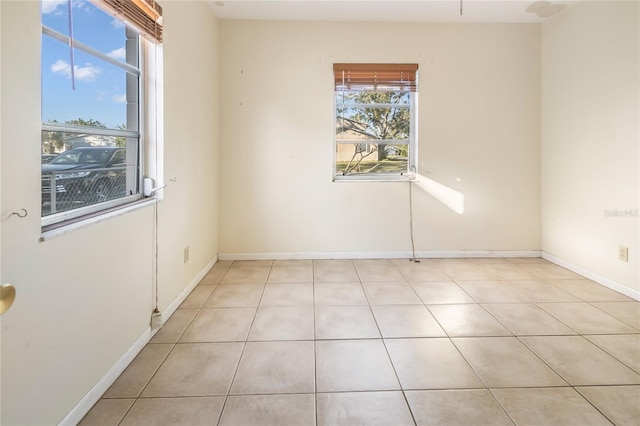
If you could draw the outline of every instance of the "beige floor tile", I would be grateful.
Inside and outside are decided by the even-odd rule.
[[[252,267],[265,267],[270,268],[273,264],[274,260],[236,260],[232,263],[231,267],[235,268]]]
[[[504,282],[513,290],[521,294],[531,301],[534,302],[581,302],[582,300],[567,292],[555,286],[549,284],[542,280],[508,280]]]
[[[584,337],[638,373],[640,373],[640,334],[635,334],[631,335],[589,335]]]
[[[448,390],[414,391],[406,392],[406,396],[418,426],[429,425],[454,426],[467,425],[513,425],[510,419],[495,400],[488,390]]]
[[[587,303],[538,303],[540,307],[580,334],[614,334],[637,333],[638,331],[630,326],[603,312],[597,308]]]
[[[247,284],[243,285],[223,285],[217,286],[203,306],[206,308],[229,308],[256,307],[259,305],[265,285],[261,284]]]
[[[381,336],[369,306],[317,306],[315,312],[315,319],[316,339],[350,339],[373,338],[380,338]]]
[[[530,387],[553,386],[567,386],[565,382],[526,347],[514,337],[485,337],[481,338],[456,338],[452,340],[464,357],[471,365],[477,373],[490,388],[497,387]]]
[[[211,294],[203,306],[206,308],[257,308],[260,303],[265,284],[243,284],[241,285],[219,285]]]
[[[375,261],[354,261],[355,267],[358,275],[361,281],[369,281],[373,282],[380,281],[403,281],[404,277],[393,263],[389,262]]]
[[[608,301],[631,301],[634,300],[622,294],[608,288],[593,281],[585,279],[576,279],[560,280],[556,279],[554,280],[547,280],[548,283],[564,290],[585,301],[601,302]]]
[[[326,393],[317,395],[318,415],[318,426],[346,426],[357,425],[380,426],[401,426],[405,425],[410,426],[415,425],[402,392],[356,392],[354,393]]]
[[[515,335],[571,335],[576,333],[561,322],[543,310],[533,303],[525,304],[486,304],[482,306],[486,309]]]
[[[640,302],[635,301],[631,302],[595,302],[591,304],[595,306],[599,309],[635,328],[640,330]]]
[[[267,281],[269,283],[313,283],[313,267],[309,265],[309,266],[277,266],[272,267]]]
[[[338,283],[359,282],[359,278],[351,261],[327,261],[330,262],[338,262],[336,263],[316,263],[314,260],[314,283]]]
[[[148,425],[216,425],[220,416],[224,402],[224,397],[192,397],[188,398],[148,398],[138,399],[122,422],[121,426]]]
[[[144,347],[143,349],[107,391],[102,398],[133,398],[138,397],[148,383],[166,358],[173,347],[171,344],[152,344]]]
[[[313,267],[313,260],[309,259],[291,259],[289,260],[274,260],[272,267],[290,267],[292,266],[297,267]]]
[[[439,281],[448,281],[449,279],[447,275],[440,266],[427,263],[420,263],[408,262],[397,266],[404,277],[405,280],[418,282]]]
[[[314,394],[292,394],[290,395],[262,395],[232,396],[228,397],[219,425],[224,426],[314,426],[316,417]]]
[[[304,341],[297,341],[293,342],[248,342],[243,353],[231,390],[230,394],[260,394],[283,393],[311,393],[315,391],[314,370],[314,342]]]
[[[180,306],[180,308],[201,308],[216,287],[211,285],[200,285],[195,287]]]
[[[150,341],[150,343],[176,343],[199,311],[198,309],[177,309]]]
[[[548,425],[552,426],[559,425],[611,425],[606,419],[573,389],[568,387],[557,387],[559,388],[517,389],[496,389],[492,391],[498,401],[515,422],[519,425],[526,425],[539,426]]]
[[[362,284],[370,304],[375,305],[411,304],[422,304],[422,302],[413,289],[406,282],[363,282]]]
[[[386,339],[385,343],[403,389],[442,389],[465,388],[484,388],[485,386],[456,349],[449,339],[445,338],[421,339]]]
[[[367,299],[360,283],[316,283],[314,286],[314,290],[315,304],[318,306],[332,306],[355,305],[368,305]]]
[[[522,269],[532,274],[534,278],[546,280],[549,279],[553,280],[558,279],[584,279],[582,276],[552,263],[547,262],[545,263],[521,265]]]
[[[374,390],[398,390],[400,387],[384,346],[381,340],[338,340],[334,341],[316,341],[316,360],[317,392],[357,391]]]
[[[623,364],[581,336],[544,336],[540,337],[524,337],[520,339],[526,345],[570,384],[574,386],[583,385],[632,384],[640,384],[640,375]]]
[[[271,267],[247,266],[237,266],[232,265],[224,275],[220,282],[221,285],[236,284],[265,284],[267,281]]]
[[[228,391],[245,343],[197,343],[195,344],[177,344],[142,393],[142,397],[210,396],[225,395]]]
[[[135,401],[135,399],[100,399],[85,416],[77,426],[117,426],[123,418]]]
[[[577,390],[616,425],[640,425],[640,386],[606,386],[602,387],[596,386],[591,387],[578,387]]]
[[[461,258],[454,257],[452,258],[429,258],[425,259],[421,258],[421,263],[443,266],[441,265],[473,265],[468,258]]]
[[[449,336],[453,337],[470,336],[509,336],[512,334],[483,308],[477,304],[461,304],[457,305],[429,305],[428,308]]]
[[[475,281],[457,281],[457,283],[462,289],[473,297],[478,303],[523,303],[530,302],[529,299],[513,290],[502,281],[486,281],[479,280]]]
[[[314,311],[312,306],[307,307],[263,307],[259,308],[249,334],[248,340],[253,341],[292,340],[314,340]]]
[[[260,305],[261,307],[286,306],[313,306],[314,294],[313,284],[309,283],[295,285],[289,284],[266,284]]]
[[[523,269],[522,269],[520,265],[512,264],[504,263],[506,264],[487,264],[483,265],[483,270],[496,280],[523,280],[532,279],[533,275],[529,272]]]
[[[476,303],[474,299],[471,297],[460,287],[452,281],[432,282],[409,282],[410,285],[418,295],[424,304],[444,304],[467,303]]]
[[[458,281],[459,280],[491,280],[496,278],[487,270],[486,265],[474,264],[468,261],[466,264],[454,263],[440,265],[450,279]]]
[[[424,305],[381,305],[372,307],[373,312],[383,338],[404,337],[446,337],[445,332]]]
[[[256,312],[256,308],[209,308],[201,310],[189,326],[180,339],[180,342],[221,342],[242,341],[246,340],[253,320]]]
[[[220,260],[218,263],[216,263],[200,282],[199,285],[214,285],[218,284],[230,266],[232,262],[228,261],[222,264]]]

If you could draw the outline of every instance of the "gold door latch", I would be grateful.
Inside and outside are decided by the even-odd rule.
[[[0,287],[0,315],[4,314],[12,305],[15,299],[16,293],[15,287],[10,284],[7,284]]]

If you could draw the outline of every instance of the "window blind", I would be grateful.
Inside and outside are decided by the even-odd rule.
[[[161,43],[163,38],[162,15],[162,7],[154,0],[89,0],[95,5],[123,22],[137,31],[144,37],[153,42],[157,43]]]
[[[348,90],[404,90],[413,92],[417,91],[417,76],[418,64],[376,64],[354,63],[337,63],[333,65],[334,71],[335,91]]]

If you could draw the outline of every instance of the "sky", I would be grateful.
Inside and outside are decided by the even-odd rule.
[[[85,120],[93,119],[101,122],[111,129],[126,123],[126,71],[74,48],[75,91],[72,89],[71,72],[71,53],[68,45],[43,34],[42,42],[42,121],[47,122],[55,120],[59,122],[81,118]],[[120,61],[125,62],[125,28],[123,24],[85,0],[72,0],[72,12],[73,38]],[[42,24],[68,36],[69,28],[68,0],[42,0]]]

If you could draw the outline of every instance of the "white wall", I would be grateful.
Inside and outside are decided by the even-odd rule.
[[[545,252],[566,262],[636,291],[640,290],[639,275],[639,219],[637,215],[639,204],[640,79],[639,56],[639,2],[592,2],[588,1],[577,4],[542,24],[542,247]],[[629,263],[618,261],[618,246],[629,247]],[[607,216],[606,211],[635,211],[635,216]]]
[[[531,24],[407,24],[246,21],[221,21],[221,108],[220,256],[293,253],[302,256],[330,256],[334,253],[361,254],[405,254],[410,250],[407,183],[331,183],[333,139],[333,106],[332,63],[337,62],[407,62],[419,64],[419,172],[464,193],[466,200],[464,216],[457,215],[423,192],[414,191],[415,238],[417,251],[496,250],[540,250],[540,26]]]
[[[13,283],[18,291],[15,304],[2,318],[1,378],[2,382],[1,424],[56,424],[62,420],[148,328],[152,306],[153,208],[148,207],[80,229],[47,241],[40,242],[40,22],[39,1],[0,1],[1,18],[1,120],[2,162],[1,167],[2,283]],[[216,21],[206,2],[184,2],[176,5],[172,2],[164,3],[165,23],[165,172],[178,180],[165,190],[165,200],[159,205],[160,227],[160,309],[164,310],[217,254],[217,168]],[[182,251],[185,244],[191,245],[191,260],[184,265]],[[20,219],[9,214],[22,208],[29,210],[28,218]],[[214,47],[206,50],[201,49],[202,42]]]

